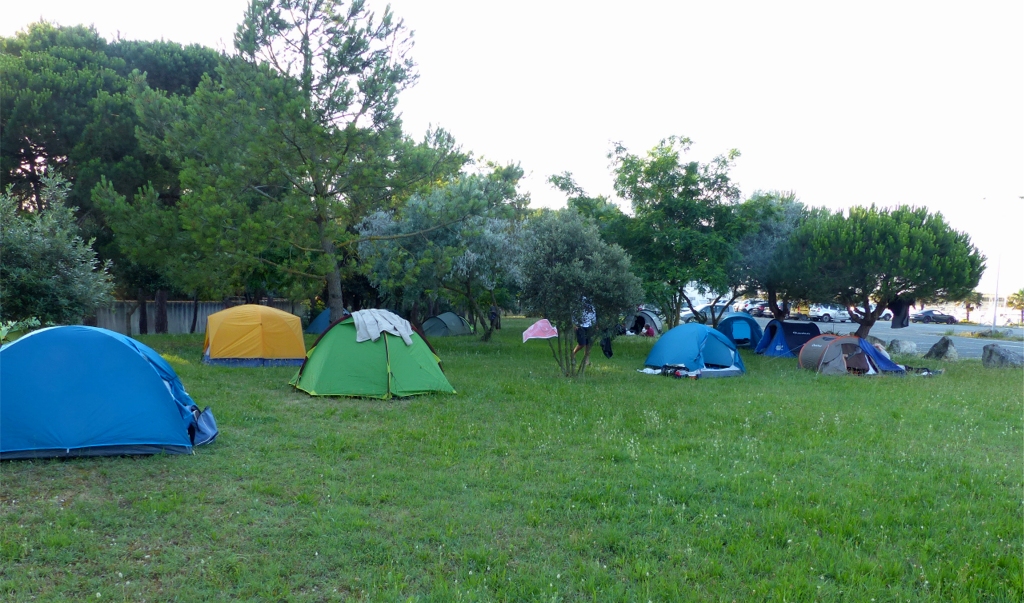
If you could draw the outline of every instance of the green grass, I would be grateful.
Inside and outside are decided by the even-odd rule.
[[[1024,533],[1024,371],[982,369],[980,362],[932,363],[947,372],[939,377],[825,378],[796,368],[794,360],[766,359],[744,352],[748,375],[734,379],[680,380],[637,373],[652,341],[619,338],[613,360],[598,357],[583,380],[561,379],[545,342],[519,340],[526,321],[509,320],[490,344],[467,338],[433,340],[457,394],[386,401],[310,397],[287,386],[294,369],[213,368],[199,364],[201,337],[155,336],[140,338],[168,357],[199,406],[212,405],[221,429],[220,439],[193,455],[0,463],[0,601],[211,601],[931,601],[1021,601]]]

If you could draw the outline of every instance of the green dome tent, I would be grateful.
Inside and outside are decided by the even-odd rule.
[[[422,324],[422,329],[424,334],[431,337],[436,337],[466,335],[472,335],[472,328],[466,319],[459,315],[449,311],[426,319]]]
[[[456,393],[440,368],[439,361],[425,340],[417,332],[409,335],[413,345],[407,345],[402,337],[382,331],[377,339],[357,342],[357,330],[353,318],[348,318],[335,324],[322,334],[308,353],[305,361],[290,382],[293,386],[312,395],[330,395],[377,398],[383,399],[429,393]]]

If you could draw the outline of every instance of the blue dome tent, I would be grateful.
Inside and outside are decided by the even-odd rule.
[[[748,314],[744,313],[735,313],[727,315],[721,319],[716,329],[725,335],[738,347],[754,348],[763,337],[763,333],[761,328],[757,321]]]
[[[700,372],[701,377],[715,377],[738,376],[746,371],[736,346],[730,339],[720,332],[705,325],[697,323],[686,323],[678,326],[664,333],[653,347],[644,364],[651,368],[674,367],[682,367],[691,372]]]
[[[755,349],[755,353],[773,357],[786,357],[797,358],[803,345],[820,334],[820,330],[815,323],[791,322],[786,322],[775,319],[769,322],[765,329],[763,334]]]
[[[305,333],[310,334],[322,334],[331,325],[330,316],[330,309],[328,308],[318,314],[316,318],[305,328]],[[351,315],[346,309],[343,314],[343,319]]]
[[[169,453],[180,454],[192,452],[193,446],[212,441],[217,434],[215,422],[208,408],[200,413],[170,365],[152,349],[137,341],[106,329],[83,326],[63,326],[39,330],[0,348],[0,459]]]

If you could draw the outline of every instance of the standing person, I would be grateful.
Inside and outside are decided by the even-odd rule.
[[[489,310],[489,317],[490,325],[492,330],[500,328],[499,315],[499,310],[496,305],[492,304]]]
[[[581,319],[575,330],[577,344],[572,352],[573,360],[579,350],[584,349],[585,351],[584,358],[589,358],[589,352],[593,342],[593,333],[596,328],[597,318],[593,306],[585,296],[582,298],[583,314]]]

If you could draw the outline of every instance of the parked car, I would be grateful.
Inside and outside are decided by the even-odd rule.
[[[910,320],[915,323],[919,322],[926,323],[934,323],[955,324],[957,321],[956,317],[936,310],[925,310],[911,315]]]
[[[765,301],[760,299],[749,299],[745,300],[742,300],[736,303],[733,310],[740,312],[745,312],[750,313],[751,309],[757,305],[765,303]]]
[[[696,319],[693,312],[687,310],[680,313],[680,323],[687,323],[694,322]],[[718,315],[722,315],[728,312],[730,308],[729,304],[723,303],[715,304],[714,314]],[[704,304],[696,307],[695,309],[706,316],[708,321],[710,321],[711,317],[708,311],[712,304]]]
[[[760,302],[750,307],[748,312],[751,316],[760,317],[771,317],[772,315],[768,302]]]
[[[893,319],[893,315],[891,311],[886,308],[882,313],[878,320],[883,321],[890,321]],[[853,315],[854,314],[853,310],[855,309],[853,306],[848,309],[849,314]],[[877,308],[877,304],[872,304],[870,308],[872,312]],[[858,306],[855,308],[859,311],[861,308]]]
[[[812,304],[809,309],[808,316],[811,321],[832,322],[851,322],[850,315],[847,309],[837,304]]]

